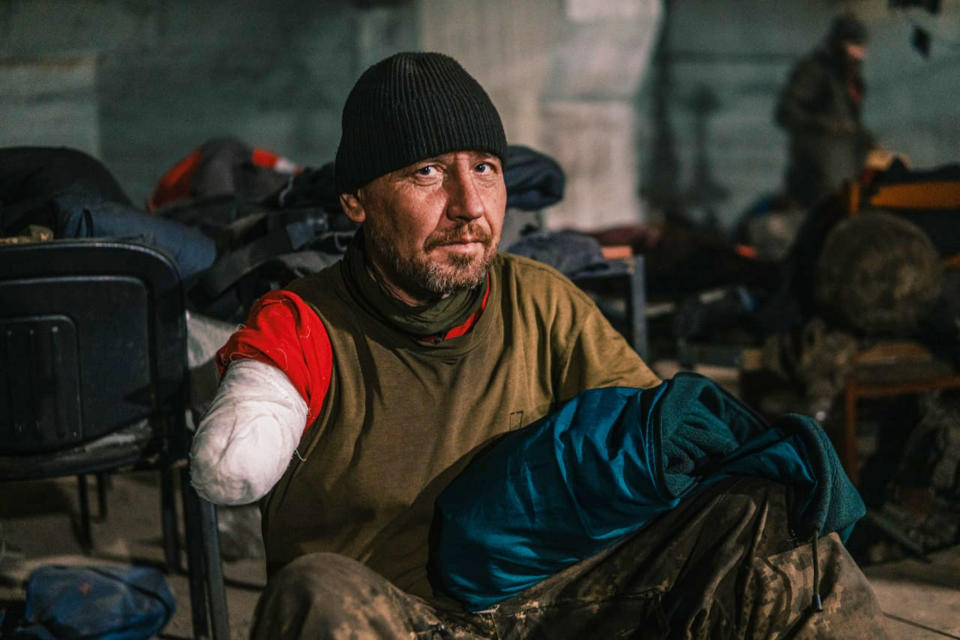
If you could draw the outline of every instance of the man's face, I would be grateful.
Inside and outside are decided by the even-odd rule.
[[[461,151],[441,155],[418,162],[375,179],[353,194],[341,194],[341,203],[346,214],[354,221],[363,223],[366,251],[375,274],[391,294],[411,306],[421,305],[444,297],[455,291],[472,288],[482,282],[499,242],[506,205],[506,192],[501,161],[494,155],[479,151]]]

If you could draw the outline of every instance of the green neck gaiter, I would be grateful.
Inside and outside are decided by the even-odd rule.
[[[367,266],[362,232],[358,232],[349,246],[343,259],[345,276],[356,293],[359,300],[371,313],[380,317],[393,326],[413,336],[420,337],[435,336],[462,324],[481,306],[485,284],[466,290],[458,291],[437,302],[421,306],[411,307],[390,295],[372,276]]]

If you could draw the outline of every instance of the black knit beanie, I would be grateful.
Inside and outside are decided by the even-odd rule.
[[[424,159],[445,153],[462,150],[483,150],[504,158],[506,151],[505,134],[498,112],[479,83],[453,58],[439,53],[404,52],[396,54],[373,65],[362,74],[348,96],[342,113],[342,132],[335,163],[335,181],[338,194],[350,192],[385,174]]]

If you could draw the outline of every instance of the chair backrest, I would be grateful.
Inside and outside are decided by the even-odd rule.
[[[0,454],[44,453],[86,442],[161,412],[182,411],[187,366],[184,303],[180,277],[175,263],[164,254],[145,245],[106,239],[74,239],[0,247]],[[179,438],[186,434],[165,434]]]

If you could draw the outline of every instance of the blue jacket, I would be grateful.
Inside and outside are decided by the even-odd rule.
[[[791,528],[799,539],[838,530],[845,539],[866,508],[844,471],[824,430],[808,416],[788,415],[772,425],[710,380],[697,374],[682,373],[652,389],[614,387],[585,391],[536,423],[506,435],[479,456],[438,497],[428,570],[434,588],[458,599],[471,611],[488,607],[621,540],[697,491],[732,475],[760,476],[789,486]]]

